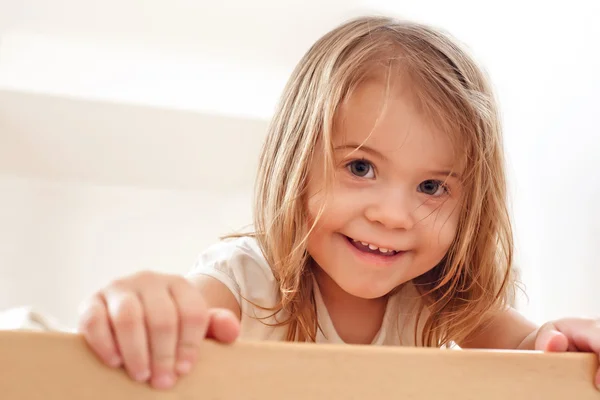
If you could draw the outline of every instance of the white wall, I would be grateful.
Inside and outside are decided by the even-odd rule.
[[[72,325],[76,322],[78,303],[86,296],[115,277],[145,269],[184,274],[191,267],[198,252],[218,240],[218,236],[236,231],[251,222],[250,192],[232,190],[219,192],[163,190],[40,181],[4,176],[0,181],[0,309],[25,305],[30,305],[52,315],[65,324]]]
[[[86,293],[117,275],[148,267],[182,273],[192,264],[195,254],[222,233],[249,223],[252,176],[265,124],[289,71],[313,40],[345,18],[365,11],[390,12],[443,26],[468,45],[488,69],[498,92],[504,120],[518,253],[517,264],[522,270],[530,301],[521,303],[521,310],[538,322],[570,314],[600,315],[600,296],[596,290],[600,275],[596,254],[600,236],[600,212],[596,203],[600,192],[600,134],[597,117],[600,106],[600,4],[597,0],[547,1],[427,1],[379,0],[278,2],[270,0],[220,2],[109,0],[100,3],[89,0],[26,0],[0,3],[0,265],[0,308],[31,303],[71,324],[75,321],[77,304]],[[232,143],[240,143],[242,151],[234,151]]]

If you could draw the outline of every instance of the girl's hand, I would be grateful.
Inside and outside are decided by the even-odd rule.
[[[178,375],[188,373],[197,359],[197,348],[206,336],[227,343],[234,341],[239,333],[239,322],[236,316],[228,310],[208,308],[199,290],[183,277],[146,272],[142,272],[113,282],[90,298],[83,306],[78,328],[92,349],[105,364],[114,367],[123,366],[132,378],[142,382],[149,381],[153,387],[165,389],[174,385]]]
[[[568,351],[579,352],[594,352],[600,359],[600,320],[572,318],[562,319],[544,324],[537,332],[535,340],[535,350],[539,350],[553,352],[564,352]],[[600,369],[596,372],[594,383],[600,390]]]

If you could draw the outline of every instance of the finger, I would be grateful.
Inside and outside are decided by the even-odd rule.
[[[136,293],[130,291],[113,288],[107,290],[104,296],[106,300],[108,312],[118,347],[120,353],[126,370],[132,378],[138,381],[146,381],[150,376],[148,345],[142,305]]]
[[[207,338],[211,338],[224,343],[232,343],[238,338],[240,331],[240,323],[237,317],[230,310],[224,309],[209,309],[210,320],[207,334]]]
[[[566,351],[571,352],[578,352],[579,350],[572,341],[569,340],[568,350]]]
[[[82,304],[78,326],[79,333],[82,333],[88,344],[101,360],[107,365],[113,367],[117,367],[121,365],[122,361],[117,348],[116,340],[112,331],[107,309],[106,304],[102,295],[98,294],[87,300]]]
[[[145,314],[148,333],[149,345],[151,356],[151,385],[157,388],[164,389],[172,387],[175,382],[175,375],[174,370],[175,362],[176,348],[178,337],[178,322],[179,320],[175,303],[169,292],[167,286],[160,288],[154,288],[150,287],[141,293],[141,297],[146,314]]]
[[[550,352],[566,352],[569,348],[569,341],[567,337],[562,333],[556,330],[553,325],[547,325],[541,328],[536,338],[535,345],[535,349]]]
[[[555,322],[554,324],[557,330],[566,335],[578,350],[582,352],[594,352],[600,356],[600,322],[589,319],[581,319],[573,318],[571,319],[566,319]]]
[[[557,329],[568,337],[576,351],[587,352],[593,352],[600,358],[600,321],[596,320],[579,318],[570,318],[557,321],[553,324]],[[600,391],[600,368],[596,373],[594,380],[595,385]]]
[[[189,372],[197,359],[198,349],[207,332],[209,321],[209,316],[207,306],[198,290],[193,287],[186,280],[178,280],[171,285],[170,289],[171,295],[175,302],[179,316],[179,336],[177,345],[176,360],[176,369],[179,374],[185,374]]]

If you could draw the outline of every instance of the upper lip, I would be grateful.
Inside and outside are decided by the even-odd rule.
[[[381,245],[375,242],[366,240],[362,240],[360,239],[347,236],[350,240],[356,241],[358,242],[371,244],[381,249],[383,248],[384,249],[396,251],[404,251],[399,249],[399,247],[395,246]]]

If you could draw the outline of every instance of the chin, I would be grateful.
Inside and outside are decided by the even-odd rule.
[[[385,296],[391,292],[395,287],[388,287],[388,285],[379,285],[375,284],[369,285],[365,285],[364,282],[358,282],[355,284],[338,284],[343,291],[355,297],[367,300],[371,300],[380,298]]]

